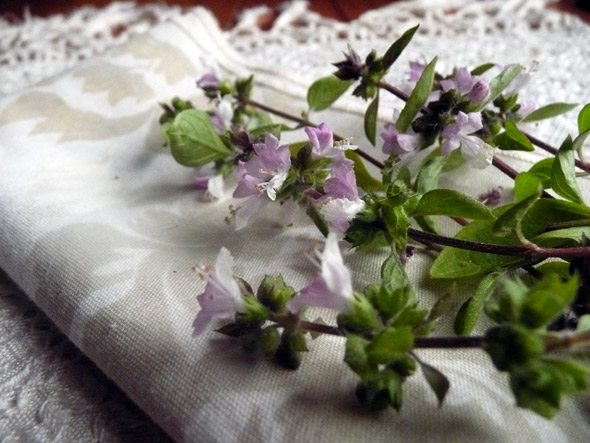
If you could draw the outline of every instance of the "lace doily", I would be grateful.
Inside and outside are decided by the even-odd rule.
[[[411,59],[425,61],[436,55],[440,56],[439,70],[449,71],[455,66],[480,61],[539,63],[543,82],[531,84],[527,92],[541,104],[550,101],[588,102],[587,75],[589,68],[587,42],[590,38],[588,27],[576,17],[549,10],[544,0],[492,0],[475,2],[464,0],[447,1],[444,10],[436,0],[397,3],[380,10],[366,13],[352,24],[340,23],[309,12],[305,2],[294,2],[285,8],[269,31],[261,31],[256,26],[259,17],[269,11],[263,7],[246,11],[237,25],[226,33],[228,42],[249,61],[263,65],[287,66],[308,80],[332,70],[326,61],[338,60],[349,42],[361,53],[371,48],[383,51],[389,42],[410,26],[419,21],[422,29],[392,75],[392,81],[403,81],[407,75],[406,62]],[[3,441],[116,441],[134,438],[144,441],[167,440],[161,431],[146,418],[87,360],[56,330],[39,310],[2,277],[0,290],[0,435]],[[150,29],[154,24],[180,14],[180,8],[161,6],[138,7],[131,3],[115,3],[104,9],[83,8],[68,16],[55,16],[44,19],[28,16],[21,23],[0,18],[0,92],[7,94],[62,71]],[[542,128],[551,143],[556,128]],[[567,123],[561,122],[561,129],[567,129]]]

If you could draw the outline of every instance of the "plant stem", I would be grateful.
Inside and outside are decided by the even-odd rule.
[[[527,137],[531,143],[544,150],[554,155],[557,155],[558,149],[540,140],[524,131],[520,132]],[[580,169],[586,172],[590,173],[590,164],[585,163],[578,159],[575,159],[575,165]]]
[[[470,336],[466,337],[458,336],[447,336],[445,337],[417,337],[414,341],[414,349],[443,348],[451,349],[472,348],[481,348],[484,344],[484,336]],[[337,327],[328,325],[320,324],[308,321],[300,321],[299,327],[308,331],[337,336],[344,336],[343,332]]]
[[[270,113],[283,118],[297,123],[303,126],[308,126],[317,127],[317,125],[304,118],[299,117],[264,104],[251,99],[241,98],[242,103],[252,106]],[[380,169],[384,169],[384,164],[369,154],[359,148],[355,151],[361,157]],[[335,140],[342,140],[345,139],[337,134],[333,134]]]
[[[590,247],[586,246],[567,248],[542,248],[537,246],[533,247],[516,246],[496,244],[492,244],[476,242],[438,235],[418,230],[413,228],[408,228],[408,236],[412,239],[456,248],[500,255],[523,257],[560,257],[562,258],[569,257],[590,256]]]

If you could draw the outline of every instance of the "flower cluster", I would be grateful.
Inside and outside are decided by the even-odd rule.
[[[450,383],[440,371],[419,359],[414,350],[423,347],[484,348],[498,370],[508,372],[517,404],[549,418],[556,413],[562,396],[587,389],[590,368],[574,359],[590,348],[590,247],[587,236],[590,214],[577,178],[590,172],[590,167],[579,154],[590,135],[590,103],[580,108],[577,118],[578,132],[565,138],[558,149],[529,135],[527,123],[557,116],[577,108],[577,103],[555,103],[538,108],[520,96],[531,76],[522,66],[488,63],[474,68],[460,67],[448,75],[436,72],[436,58],[426,64],[410,62],[410,81],[400,88],[385,82],[387,72],[417,32],[418,27],[407,30],[382,56],[373,50],[363,59],[350,47],[334,74],[316,80],[307,93],[308,109],[297,117],[252,99],[253,77],[229,82],[209,73],[196,82],[214,106],[205,112],[178,98],[163,107],[162,128],[173,157],[182,165],[195,168],[194,185],[212,199],[224,199],[224,181],[236,183],[231,196],[239,202],[230,206],[236,229],[243,229],[270,204],[302,208],[327,240],[313,260],[320,272],[300,291],[288,285],[281,276],[265,276],[257,289],[233,275],[233,259],[228,249],[222,248],[212,269],[201,272],[206,287],[197,297],[200,308],[193,325],[193,335],[201,335],[214,318],[226,321],[217,332],[239,339],[247,353],[260,352],[288,369],[296,369],[304,352],[308,352],[308,335],[331,334],[346,340],[343,362],[359,377],[355,395],[370,410],[402,407],[402,384],[418,367],[442,404]],[[457,337],[429,336],[445,308],[452,304],[445,295],[429,309],[420,306],[405,268],[411,257],[425,251],[424,260],[432,259],[428,278],[450,281],[481,280],[474,293],[457,311],[454,326]],[[314,124],[310,114],[328,107],[352,87],[352,95],[370,101],[363,120],[367,144],[382,145],[376,156],[333,132],[327,123]],[[457,190],[440,188],[441,178],[464,163],[479,170],[492,165],[515,180],[513,189],[494,188],[471,196]],[[340,250],[342,243],[385,256],[375,282],[359,290]],[[502,151],[531,151],[538,147],[553,155],[518,173],[501,158]],[[380,122],[380,94],[390,93],[406,102],[399,110],[387,110],[394,118]],[[336,325],[309,320],[308,313],[318,306],[338,311]],[[496,323],[482,336],[471,336],[483,314]],[[458,229],[455,236],[441,235],[440,217],[450,218]],[[518,266],[529,274],[526,280],[513,277]],[[273,121],[272,114],[293,122],[294,127]],[[281,134],[293,130],[295,142],[287,143]]]

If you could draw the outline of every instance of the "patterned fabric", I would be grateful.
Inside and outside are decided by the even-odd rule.
[[[356,378],[342,363],[343,341],[330,336],[313,341],[310,355],[296,372],[283,371],[268,363],[244,358],[236,345],[210,331],[197,339],[191,338],[191,324],[197,310],[195,296],[205,287],[195,268],[213,263],[222,245],[236,257],[235,273],[256,284],[268,273],[282,273],[288,283],[300,288],[312,281],[314,269],[304,256],[321,237],[303,216],[291,228],[282,227],[278,211],[268,210],[265,218],[238,232],[223,222],[233,201],[229,195],[214,203],[200,201],[191,184],[192,171],[176,164],[163,146],[158,124],[158,104],[176,95],[189,97],[200,106],[207,102],[195,89],[195,79],[212,70],[231,77],[255,73],[259,88],[256,98],[297,114],[305,107],[305,90],[312,78],[328,68],[325,61],[339,59],[347,41],[339,33],[343,26],[359,51],[371,46],[384,47],[405,29],[423,19],[425,29],[400,63],[428,59],[440,48],[443,70],[464,62],[473,65],[493,59],[501,63],[560,53],[561,65],[546,64],[539,69],[536,100],[588,101],[583,75],[572,75],[574,69],[587,73],[573,39],[588,40],[588,28],[576,21],[549,14],[548,21],[560,26],[543,26],[544,1],[470,2],[455,0],[453,12],[431,1],[409,2],[367,14],[351,25],[340,25],[305,12],[297,2],[267,34],[253,32],[245,19],[231,32],[223,35],[209,13],[198,8],[112,50],[107,55],[88,60],[52,79],[0,99],[0,266],[96,364],[177,441],[465,441],[587,441],[590,437],[588,397],[565,402],[562,412],[552,422],[515,408],[504,375],[496,372],[483,351],[420,351],[420,357],[448,375],[453,385],[442,410],[420,376],[413,377],[405,388],[405,403],[401,413],[365,414],[357,408],[353,393]],[[338,133],[362,140],[361,103],[349,98],[316,118],[330,122]],[[499,184],[508,190],[512,184],[492,170],[471,174],[448,177],[446,184],[476,194]],[[427,305],[446,288],[426,278],[430,257],[418,254],[407,264],[410,277],[418,284],[420,300]],[[378,275],[382,253],[344,255],[360,288]],[[569,128],[563,119],[557,126],[532,128],[553,141]],[[470,24],[505,15],[504,28],[474,29]],[[511,164],[524,169],[536,156],[512,155]],[[510,26],[510,16],[533,21],[525,30]],[[450,332],[450,317],[442,320],[439,333]],[[458,290],[457,304],[469,294],[469,285]],[[522,39],[519,53],[513,53],[513,35]],[[308,21],[297,29],[296,22],[303,17]],[[385,23],[400,23],[394,30]]]

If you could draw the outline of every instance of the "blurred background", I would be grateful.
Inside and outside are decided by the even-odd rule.
[[[17,20],[22,19],[27,9],[32,15],[45,17],[54,14],[66,14],[77,8],[88,5],[103,7],[113,2],[108,0],[0,0],[0,14],[6,18]],[[243,9],[264,4],[277,9],[285,0],[164,0],[160,1],[150,0],[134,0],[138,4],[156,3],[181,6],[187,8],[199,5],[209,8],[218,19],[222,28],[229,28],[235,23],[236,18]],[[366,10],[373,9],[391,3],[393,0],[366,0],[353,2],[346,0],[315,0],[310,2],[310,9],[323,15],[343,21],[353,20]],[[573,13],[577,15],[586,21],[590,23],[590,0],[556,0],[552,7]],[[273,22],[272,12],[267,19],[266,26]],[[263,28],[265,23],[260,23]]]

